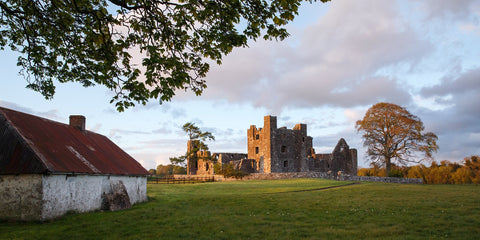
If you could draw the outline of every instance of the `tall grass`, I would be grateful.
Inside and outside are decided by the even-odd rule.
[[[117,212],[99,212],[83,214],[72,214],[51,222],[41,223],[16,223],[6,222],[0,223],[0,239],[250,239],[480,239],[480,188],[476,185],[408,185],[373,183],[365,183],[315,191],[298,191],[317,189],[348,184],[344,182],[316,179],[253,181],[210,183],[187,185],[148,185],[148,192],[150,202],[136,205],[131,209]]]

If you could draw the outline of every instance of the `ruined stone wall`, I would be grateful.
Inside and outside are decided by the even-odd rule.
[[[349,152],[350,154],[350,161],[347,170],[346,170],[350,175],[357,176],[358,168],[357,151],[357,149],[353,148],[351,148]]]
[[[341,138],[334,149],[331,154],[317,154],[313,155],[314,161],[309,165],[314,167],[309,170],[312,171],[320,171],[324,172],[329,171],[336,172],[341,171],[347,174],[352,175],[357,175],[357,150],[349,147],[345,140]]]
[[[196,174],[213,174],[214,172],[214,164],[212,160],[212,156],[211,156],[210,152],[206,151],[200,151],[195,155],[197,155],[196,160],[197,158],[197,165],[196,163],[197,168],[196,170]]]
[[[352,154],[348,145],[342,137],[338,142],[332,153],[332,157],[329,170],[336,172],[340,171],[344,172],[348,174],[355,174],[356,176],[356,171],[352,173],[353,167],[352,158]]]
[[[236,160],[228,162],[228,163],[233,164],[234,168],[244,172],[247,173],[252,173],[256,172],[256,160],[252,159],[243,159],[239,160]]]
[[[285,127],[277,128],[277,120],[275,116],[264,116],[264,128],[258,128],[252,124],[247,131],[248,151],[248,155],[240,154],[222,153],[214,154],[213,158],[223,164],[233,161],[243,159],[253,159],[254,168],[253,172],[260,173],[289,172],[306,172],[310,171],[325,172],[331,171],[336,172],[341,171],[355,176],[357,172],[357,153],[355,149],[350,149],[344,138],[340,139],[332,153],[326,154],[315,154],[313,147],[313,138],[307,135],[307,124],[297,124],[292,130]],[[188,159],[187,168],[188,175],[203,174],[213,174],[213,163],[211,167],[208,161],[201,161],[202,156],[196,155]],[[187,149],[194,149],[195,141],[189,141]],[[240,167],[240,161],[236,164]]]
[[[225,163],[229,163],[229,162],[248,158],[248,154],[240,153],[214,153],[213,156],[219,164],[220,163],[225,164]]]
[[[314,153],[313,144],[313,138],[309,136],[307,136],[307,125],[305,124],[298,124],[293,128],[293,132],[295,133],[295,143],[297,152],[296,159],[298,166],[296,171],[298,172],[302,172],[309,171],[309,165],[307,161],[310,156]]]
[[[307,171],[326,172],[328,171],[328,165],[330,157],[323,159],[325,158],[317,158],[317,155],[315,155],[308,158],[307,159],[308,170]],[[331,155],[329,154],[321,154],[324,155]]]
[[[272,144],[272,151],[271,172],[294,172],[299,167],[298,158],[298,152],[295,133],[291,130],[284,128],[280,128],[275,131],[271,133],[274,135],[274,141]]]
[[[289,172],[308,171],[309,165],[307,159],[311,154],[313,150],[312,145],[312,138],[307,135],[307,126],[304,124],[297,124],[293,129],[281,128],[277,128],[277,121],[275,116],[264,116],[264,128],[257,129],[253,124],[247,132],[248,142],[248,158],[256,160],[257,164],[257,172],[263,173],[278,172]]]
[[[272,137],[272,172],[295,172],[308,171],[308,166],[307,159],[310,154],[312,147],[312,138],[307,135],[307,126],[304,124],[298,124],[292,129],[288,129],[284,127],[277,129],[271,133],[275,137]]]
[[[187,162],[187,175],[206,174],[213,174],[213,157],[209,151],[199,151],[195,153],[191,154],[197,147],[198,143],[198,140],[189,140],[187,143],[187,155],[188,153]]]

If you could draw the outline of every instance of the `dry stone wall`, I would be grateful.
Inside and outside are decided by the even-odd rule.
[[[406,178],[386,177],[382,177],[362,176],[349,176],[344,178],[344,180],[357,181],[367,181],[376,182],[395,183],[414,184],[423,184],[423,179],[419,178]]]
[[[291,172],[287,173],[253,173],[240,179],[230,178],[226,178],[221,175],[173,175],[177,178],[182,178],[186,177],[195,178],[201,178],[214,177],[215,181],[227,181],[250,180],[272,180],[287,179],[310,178],[318,178],[335,180],[346,181],[355,181],[378,182],[390,183],[413,184],[423,184],[423,180],[418,178],[406,178],[384,177],[355,176],[353,176],[329,172]]]
[[[393,183],[416,184],[423,184],[423,180],[416,178],[405,178],[383,177],[376,177],[358,176],[354,176],[335,173],[329,172],[292,172],[290,173],[254,173],[247,176],[242,179],[245,180],[265,180],[286,179],[309,178],[319,178],[336,180],[351,181],[361,181],[378,182]]]

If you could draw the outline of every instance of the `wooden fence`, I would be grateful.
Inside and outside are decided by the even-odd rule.
[[[215,181],[214,177],[193,177],[185,176],[187,177],[169,176],[161,176],[163,177],[157,176],[149,176],[147,179],[148,183],[153,184],[192,184],[196,183],[213,182]]]

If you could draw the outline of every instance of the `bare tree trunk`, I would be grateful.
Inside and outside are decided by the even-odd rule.
[[[388,157],[385,161],[385,175],[386,177],[390,177],[391,171],[391,159],[389,158]]]

